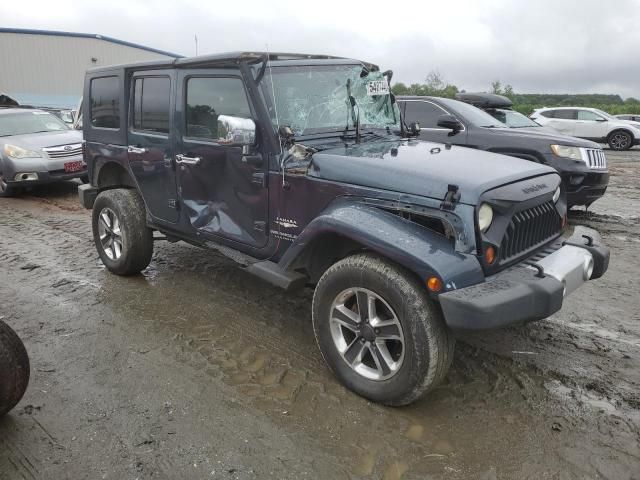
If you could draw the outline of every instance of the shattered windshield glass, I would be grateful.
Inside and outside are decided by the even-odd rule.
[[[359,111],[360,131],[375,128],[400,130],[400,114],[396,103],[392,103],[387,80],[380,71],[368,71],[361,65],[310,65],[300,66],[274,67],[267,71],[261,84],[273,126],[290,126],[295,136],[329,132],[343,132],[346,128],[354,129]],[[354,98],[355,104],[352,110],[349,94]]]

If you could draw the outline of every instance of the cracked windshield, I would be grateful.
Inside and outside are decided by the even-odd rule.
[[[396,103],[392,103],[387,80],[380,71],[368,71],[359,65],[316,66],[275,67],[268,71],[262,82],[263,93],[267,101],[270,116],[274,126],[290,126],[295,136],[329,132],[340,132],[346,129],[354,130],[359,117],[360,129],[380,128],[392,130],[400,130],[400,114]]]

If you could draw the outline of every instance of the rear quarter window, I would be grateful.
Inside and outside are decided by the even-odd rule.
[[[92,126],[98,128],[119,129],[120,125],[120,114],[121,110],[120,99],[120,79],[116,76],[93,78],[90,84],[90,118]]]

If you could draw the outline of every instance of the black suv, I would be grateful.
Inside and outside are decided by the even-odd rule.
[[[401,121],[399,109],[389,89],[390,72],[359,60],[307,55],[236,53],[96,69],[86,75],[83,110],[86,159],[92,182],[79,188],[82,205],[93,210],[93,235],[101,260],[110,271],[124,276],[142,271],[151,261],[155,229],[168,239],[216,249],[243,265],[247,272],[285,289],[314,285],[312,320],[317,342],[327,363],[345,385],[369,399],[391,405],[408,404],[443,380],[453,358],[452,328],[484,329],[544,318],[560,309],[564,296],[588,280],[600,277],[608,267],[609,253],[594,230],[578,228],[570,239],[561,236],[566,224],[566,205],[558,174],[547,166],[499,155],[412,139]]]
[[[436,97],[413,96],[415,97],[397,97],[406,122],[419,124],[421,139],[469,147],[508,155],[551,166],[556,169],[562,178],[569,208],[576,205],[589,205],[604,195],[608,185],[609,177],[605,156],[601,147],[593,142],[556,133],[538,131],[529,125],[524,128],[510,128],[486,112],[468,103],[456,100]]]

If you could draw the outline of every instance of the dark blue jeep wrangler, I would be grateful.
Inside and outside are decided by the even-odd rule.
[[[84,152],[91,183],[80,188],[81,204],[93,210],[93,235],[100,257],[109,270],[120,275],[137,274],[150,263],[155,229],[169,239],[217,249],[257,276],[286,290],[314,284],[313,325],[319,347],[329,366],[346,386],[367,398],[390,405],[408,404],[441,382],[451,364],[454,348],[453,329],[485,329],[545,318],[562,308],[563,298],[589,279],[599,278],[608,267],[609,253],[595,231],[578,227],[570,238],[563,237],[566,221],[566,202],[559,175],[549,167],[500,155],[414,139],[418,129],[407,130],[389,87],[391,74],[363,61],[314,55],[235,53],[96,69],[87,72],[84,95]]]

